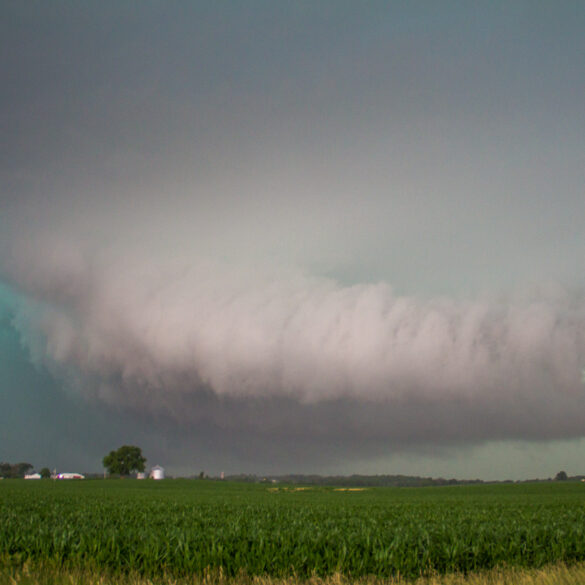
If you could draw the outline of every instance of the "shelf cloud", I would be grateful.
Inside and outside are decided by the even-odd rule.
[[[106,403],[148,417],[163,416],[183,425],[209,422],[230,433],[253,433],[289,441],[295,437],[344,444],[389,446],[400,450],[427,443],[477,442],[512,438],[539,440],[580,436],[585,422],[585,393],[581,379],[585,342],[585,298],[553,285],[513,296],[460,300],[397,295],[387,283],[342,285],[329,278],[311,276],[297,271],[235,268],[207,261],[154,265],[143,258],[121,258],[83,252],[79,246],[43,242],[12,257],[10,277],[22,300],[15,322],[32,356],[87,400]]]
[[[350,472],[356,462],[431,448],[460,450],[466,446],[519,440],[531,443],[585,437],[585,294],[585,198],[583,194],[585,9],[569,3],[551,8],[528,2],[467,7],[433,3],[273,3],[261,1],[232,6],[146,2],[139,12],[130,3],[106,7],[91,1],[65,8],[46,3],[8,3],[0,25],[0,65],[5,90],[0,93],[0,343],[0,442],[26,461],[47,432],[66,454],[77,448],[90,469],[119,441],[144,441],[170,465],[181,465],[193,450],[219,468],[223,461],[254,469],[318,469],[324,460]],[[82,417],[67,441],[54,430],[65,412]]]

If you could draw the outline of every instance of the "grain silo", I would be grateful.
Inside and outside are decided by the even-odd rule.
[[[164,479],[165,475],[164,474],[164,468],[160,466],[156,465],[151,469],[150,475],[150,479],[151,478],[155,480],[160,480]]]

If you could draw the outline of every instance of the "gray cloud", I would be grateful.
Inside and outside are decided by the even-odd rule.
[[[85,404],[143,431],[151,426],[182,454],[193,444],[221,445],[236,459],[273,461],[284,452],[300,462],[369,455],[434,445],[460,445],[513,437],[531,440],[582,437],[584,326],[585,199],[582,192],[585,125],[582,85],[585,11],[577,6],[534,7],[532,2],[465,8],[454,5],[382,3],[376,6],[251,3],[237,7],[144,5],[138,13],[130,3],[110,8],[89,2],[76,6],[9,2],[0,27],[0,64],[6,89],[0,96],[0,180],[0,276],[16,297],[12,320],[34,362],[53,379],[46,386],[55,397],[61,384],[68,391],[54,403]]]
[[[377,452],[391,445],[396,450],[432,443],[452,444],[510,438],[538,440],[581,436],[585,421],[585,395],[581,381],[585,343],[585,298],[553,285],[507,298],[490,298],[468,301],[397,296],[386,284],[343,286],[329,279],[284,271],[270,273],[208,262],[160,266],[95,254],[85,254],[62,244],[50,246],[45,242],[41,249],[14,257],[11,272],[14,286],[25,299],[15,321],[33,358],[87,399],[149,418],[172,421],[185,428],[204,424],[236,436],[279,442],[288,449],[295,439],[304,445],[316,441],[354,452]]]

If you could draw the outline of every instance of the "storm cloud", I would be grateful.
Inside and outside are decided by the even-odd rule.
[[[454,449],[510,439],[537,442],[584,437],[585,295],[585,198],[582,191],[585,126],[583,72],[585,11],[568,3],[552,8],[521,2],[480,8],[430,2],[408,7],[390,2],[355,8],[351,3],[276,5],[263,1],[227,8],[198,3],[183,7],[147,2],[138,12],[132,4],[72,6],[8,3],[0,28],[1,64],[6,90],[1,94],[0,307],[7,341],[21,343],[18,367],[7,358],[3,410],[36,408],[23,403],[16,379],[31,379],[57,401],[98,420],[75,434],[85,446],[115,419],[121,433],[168,443],[159,453],[177,465],[194,444],[225,459],[285,469],[283,455],[300,471],[307,462],[356,461],[436,446]],[[5,417],[5,435],[17,446],[21,419]],[[39,374],[24,374],[23,355]]]
[[[45,243],[42,248],[14,261],[13,284],[24,299],[15,322],[34,360],[63,378],[87,399],[105,402],[152,416],[163,415],[182,424],[210,421],[229,432],[252,432],[287,440],[303,435],[305,441],[334,438],[344,444],[379,442],[399,449],[425,442],[476,441],[510,438],[546,439],[581,436],[585,415],[581,371],[585,349],[585,298],[556,286],[506,297],[467,301],[438,298],[426,299],[396,295],[387,284],[340,285],[331,279],[229,267],[208,263],[158,266],[140,261],[84,254],[75,248]]]

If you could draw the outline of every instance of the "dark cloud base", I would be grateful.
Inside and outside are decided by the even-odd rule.
[[[244,468],[289,462],[295,469],[419,450],[430,446],[457,447],[504,440],[541,441],[582,437],[585,427],[585,402],[580,367],[585,348],[583,295],[555,287],[526,296],[462,302],[443,298],[426,300],[396,296],[387,284],[344,286],[327,279],[306,276],[294,279],[262,278],[210,264],[178,270],[146,264],[117,263],[115,258],[97,265],[73,247],[55,247],[50,261],[28,251],[9,266],[13,285],[11,327],[18,331],[19,341],[47,378],[49,389],[62,388],[69,400],[85,412],[90,404],[101,417],[119,435],[125,420],[134,435],[160,437],[158,451],[177,462],[182,454],[193,452],[213,460],[240,463]]]
[[[344,464],[349,468],[355,462],[408,452],[416,453],[433,448],[447,449],[480,444],[487,441],[517,439],[540,441],[581,437],[585,426],[585,395],[569,395],[543,405],[537,400],[510,399],[493,404],[488,400],[443,399],[436,401],[404,400],[378,401],[338,399],[306,404],[289,397],[249,398],[219,397],[208,388],[183,393],[165,406],[164,392],[158,391],[159,400],[146,402],[137,398],[145,393],[145,389],[120,382],[119,391],[124,400],[108,405],[94,398],[82,398],[69,388],[66,381],[55,377],[42,367],[35,366],[6,314],[2,322],[3,387],[2,408],[2,458],[33,460],[33,464],[63,467],[79,466],[85,470],[100,470],[102,455],[116,444],[140,443],[152,464],[158,461],[187,473],[203,470],[265,473],[314,470]]]

